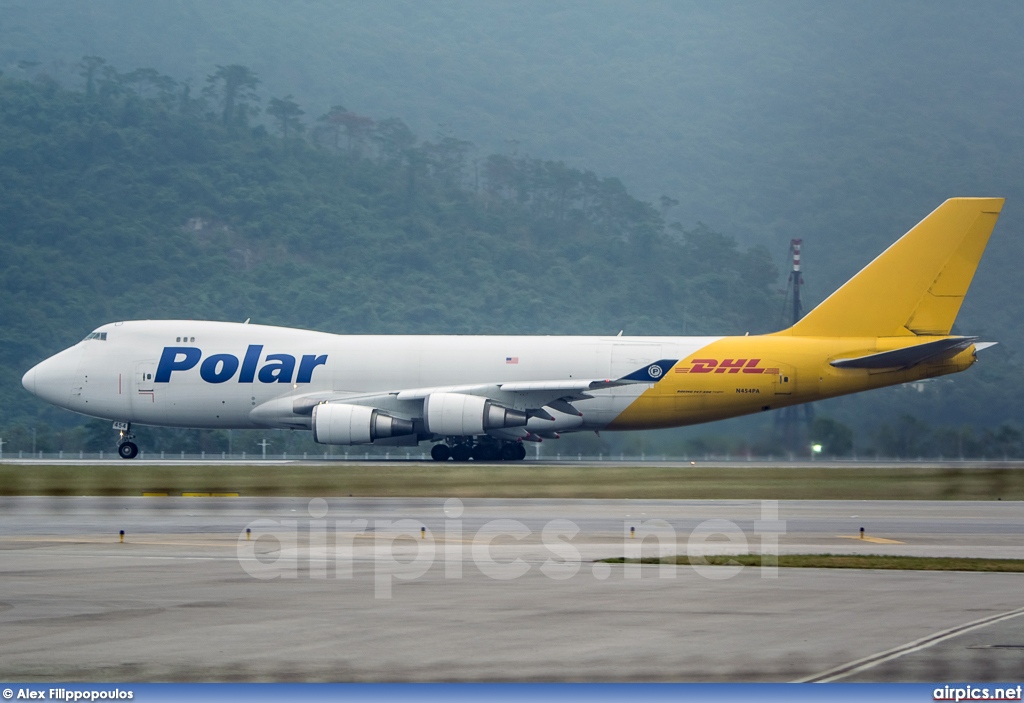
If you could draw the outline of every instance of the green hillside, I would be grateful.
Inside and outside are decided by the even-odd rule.
[[[700,220],[742,242],[764,244],[781,264],[790,237],[803,237],[810,300],[820,300],[946,198],[957,195],[1007,196],[1008,204],[963,321],[1020,348],[1024,335],[1006,320],[1024,317],[1024,307],[1015,302],[1016,262],[1024,258],[1024,187],[1018,173],[1024,158],[1024,48],[1017,28],[1024,25],[1024,4],[1010,0],[965,3],[957,0],[874,0],[836,5],[812,0],[742,1],[729,3],[591,0],[465,3],[448,0],[310,0],[296,4],[264,0],[179,1],[135,4],[121,0],[0,0],[0,67],[13,76],[22,60],[64,81],[76,80],[79,57],[99,54],[120,67],[149,66],[200,88],[216,65],[244,64],[258,73],[269,96],[293,95],[311,116],[339,104],[369,117],[400,116],[421,138],[432,139],[439,126],[476,145],[473,160],[492,153],[529,155],[620,178],[634,195],[655,204],[663,194],[679,202],[670,215],[690,228]]]
[[[25,369],[107,321],[138,318],[244,319],[345,333],[615,333],[622,329],[633,334],[769,331],[780,305],[776,269],[763,249],[740,250],[733,240],[705,228],[667,227],[657,209],[630,196],[619,181],[542,160],[490,156],[471,173],[464,157],[465,142],[451,136],[421,142],[396,118],[346,127],[342,111],[337,121],[299,120],[301,107],[286,98],[270,100],[281,116],[266,126],[250,123],[251,100],[236,99],[232,114],[225,114],[225,84],[215,81],[208,98],[197,98],[170,79],[146,72],[121,73],[94,60],[97,71],[81,90],[69,90],[52,81],[0,77],[0,293],[5,301],[0,316],[0,427],[38,415],[58,425],[72,416],[27,398],[18,380]]]

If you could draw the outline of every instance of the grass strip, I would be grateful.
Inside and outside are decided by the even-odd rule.
[[[108,465],[87,464],[79,465],[0,464],[0,495],[76,496],[81,495],[140,496],[144,493],[238,493],[243,496],[323,496],[648,499],[1009,500],[1024,500],[1024,469],[907,467],[877,468],[770,467],[762,468],[699,466],[548,465],[520,464],[508,465],[377,463],[338,462],[308,465],[178,465],[142,464],[119,460]]]
[[[1024,572],[1024,559],[997,559],[864,555],[811,554],[784,555],[743,554],[739,555],[709,555],[700,557],[684,555],[658,558],[654,557],[635,559],[613,558],[600,560],[609,563],[672,564],[688,566],[775,566],[787,568],[883,569],[890,570],[941,571],[998,572]]]

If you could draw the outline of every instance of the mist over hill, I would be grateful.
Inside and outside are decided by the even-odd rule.
[[[988,282],[1013,272],[998,263],[1020,257],[1024,199],[1017,168],[1023,157],[1024,49],[1017,28],[1024,25],[1024,5],[1011,1],[976,4],[942,0],[824,4],[810,0],[774,2],[524,2],[510,3],[395,0],[385,3],[314,1],[295,4],[250,0],[133,3],[120,0],[4,0],[0,42],[0,68],[28,60],[72,75],[81,55],[100,55],[118,67],[150,67],[200,88],[217,64],[244,64],[260,76],[268,95],[292,94],[311,116],[338,104],[370,117],[398,116],[425,140],[444,129],[476,145],[475,159],[491,153],[526,155],[618,177],[636,196],[653,203],[664,194],[679,202],[672,215],[689,227],[700,221],[745,243],[763,243],[781,265],[789,238],[804,238],[810,298],[820,300],[946,198],[958,195],[1006,196],[1010,200],[980,276],[978,298],[1002,292]],[[990,329],[996,321],[971,299],[964,313]]]

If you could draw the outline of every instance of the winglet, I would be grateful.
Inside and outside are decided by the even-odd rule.
[[[833,337],[948,336],[1004,202],[1003,198],[954,198],[946,201],[791,328],[778,333],[785,335]]]

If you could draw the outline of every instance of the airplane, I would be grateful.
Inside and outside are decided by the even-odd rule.
[[[349,335],[222,321],[154,320],[113,322],[99,327],[75,345],[43,361],[24,374],[23,387],[41,399],[84,415],[115,421],[119,456],[131,460],[139,451],[132,428],[137,425],[222,429],[280,428],[312,431],[314,441],[327,445],[414,445],[430,440],[433,460],[521,460],[527,455],[523,442],[559,437],[561,433],[668,428],[713,421],[964,371],[990,343],[949,333],[1003,205],[1003,198],[952,198],[941,205],[792,327],[771,334],[721,337]]]

